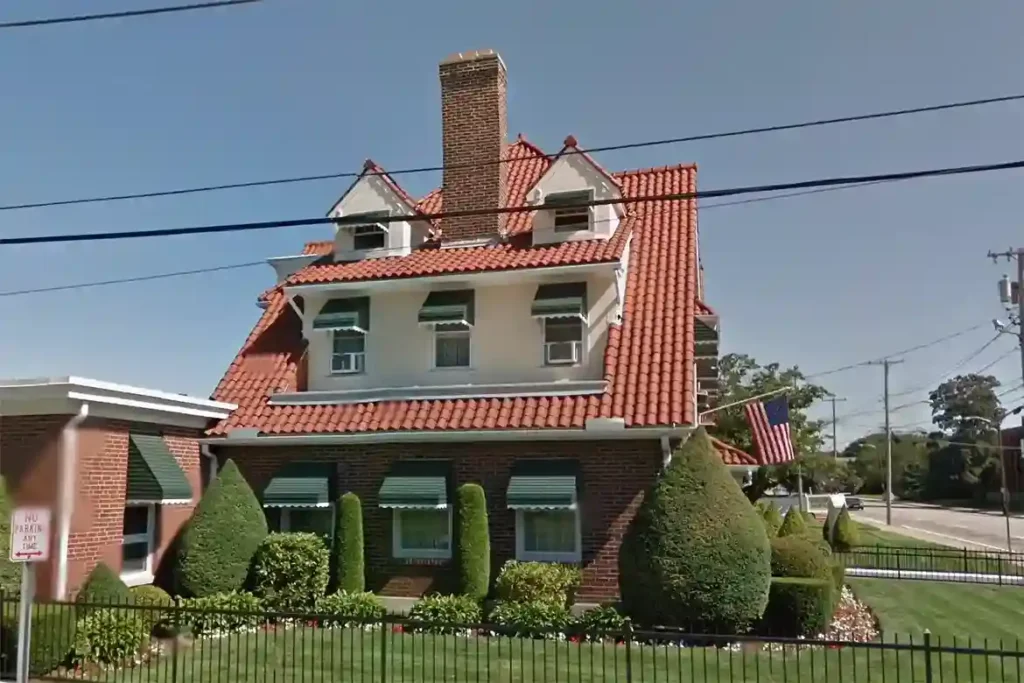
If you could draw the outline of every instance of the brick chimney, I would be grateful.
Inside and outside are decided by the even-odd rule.
[[[492,49],[454,54],[440,63],[439,70],[442,96],[443,162],[446,168],[443,175],[443,212],[492,208],[504,205],[507,165],[495,163],[502,157],[507,136],[506,69],[500,55]],[[442,239],[446,242],[473,241],[496,237],[504,225],[504,215],[493,215],[442,219]]]

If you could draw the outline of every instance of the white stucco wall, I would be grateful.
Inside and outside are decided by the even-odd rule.
[[[429,227],[425,221],[411,222],[394,221],[388,224],[385,248],[365,251],[353,251],[353,243],[352,228],[344,227],[336,228],[335,245],[335,260],[343,261],[390,256],[398,256],[408,254],[413,247],[423,243],[427,236]],[[387,210],[393,215],[408,215],[413,211],[401,197],[397,194],[378,176],[368,176],[361,179],[329,213],[333,217],[382,211]]]
[[[620,198],[619,189],[583,156],[578,154],[561,157],[543,176],[534,189],[536,194],[529,199],[543,201],[544,196],[559,193],[593,189],[595,200]],[[593,229],[589,231],[579,231],[573,234],[555,233],[553,229],[553,213],[539,210],[534,216],[533,229],[533,244],[543,244],[556,242],[586,240],[611,237],[618,227],[620,206],[610,204],[593,207]]]

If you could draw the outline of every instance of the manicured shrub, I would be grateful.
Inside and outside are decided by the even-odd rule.
[[[165,620],[174,604],[173,598],[161,588],[150,585],[141,585],[130,589],[133,603],[139,608],[137,612],[145,624],[147,633],[151,633],[154,627]]]
[[[17,563],[10,561],[10,520],[12,512],[12,506],[6,488],[5,480],[0,476],[0,591],[16,594],[20,586],[21,574],[21,566]]]
[[[131,662],[146,643],[150,633],[143,615],[136,610],[109,608],[96,610],[82,619],[77,626],[77,631],[72,650],[72,661],[78,664],[92,663],[108,666],[124,665]]]
[[[346,627],[371,622],[377,622],[384,618],[386,611],[384,604],[379,597],[370,592],[355,592],[339,591],[325,597],[316,611],[322,616],[322,625],[327,626],[342,626]]]
[[[494,606],[489,616],[489,621],[497,625],[508,627],[508,632],[522,637],[539,638],[558,638],[568,629],[573,620],[571,613],[565,606],[549,601],[509,602],[499,601]]]
[[[133,595],[127,586],[111,568],[104,563],[100,563],[93,568],[76,596],[76,602],[101,606],[127,605],[133,603]]]
[[[195,598],[179,600],[179,604],[184,611],[176,613],[183,626],[189,628],[194,636],[199,637],[215,636],[235,632],[252,630],[267,620],[262,611],[262,604],[258,597],[248,592],[238,591]]]
[[[262,543],[254,556],[250,583],[253,593],[260,598],[267,609],[280,612],[300,612],[313,610],[325,593],[329,578],[329,553],[320,536],[313,533],[271,533]]]
[[[798,508],[791,506],[788,510],[783,520],[778,533],[778,537],[794,536],[798,536],[807,532],[808,528],[804,517]]]
[[[832,618],[834,586],[831,580],[800,578],[786,578],[780,577],[771,579],[769,600],[762,621],[762,630],[771,635],[788,637],[815,636],[825,632]]]
[[[564,607],[571,604],[581,580],[581,573],[578,567],[554,563],[522,562],[511,560],[504,564],[496,580],[495,591],[498,600],[509,602],[550,602]]]
[[[848,510],[845,506],[837,516],[830,539],[832,548],[835,552],[848,552],[859,543],[859,531],[856,524],[849,514]]]
[[[831,577],[830,562],[813,544],[801,537],[791,536],[771,539],[771,568],[773,577],[806,578],[824,579]]]
[[[365,588],[364,540],[361,499],[354,493],[349,492],[340,497],[336,510],[336,527],[333,551],[333,585],[337,590],[352,593],[362,593]]]
[[[838,596],[845,585],[846,569],[845,564],[839,559],[837,558],[832,561],[830,568],[834,586],[837,591],[836,595]]]
[[[783,522],[781,511],[774,501],[767,502],[761,501],[758,504],[758,510],[762,517],[769,538],[777,536]]]
[[[617,610],[614,606],[606,605],[587,610],[578,616],[574,621],[571,628],[576,633],[590,639],[600,640],[622,632],[626,627],[629,620]]]
[[[673,457],[670,465],[645,497],[623,541],[619,556],[619,586],[625,613],[641,624],[686,627],[698,632],[727,634],[746,631],[761,615],[766,604],[770,574],[770,546],[763,522],[715,451],[703,427],[698,429]]]
[[[824,557],[829,558],[832,556],[832,549],[829,543],[822,538],[814,529],[808,529],[806,532],[795,537],[804,540],[812,544]]]
[[[228,460],[203,496],[183,531],[174,565],[174,578],[178,592],[187,597],[201,597],[238,590],[244,587],[253,556],[267,535],[267,524],[258,500],[232,460]]]
[[[468,596],[460,595],[430,595],[422,598],[412,607],[408,615],[410,620],[417,623],[414,630],[432,633],[454,633],[464,626],[476,624],[482,621],[482,611],[478,602]]]
[[[41,604],[36,606],[32,616],[31,633],[31,649],[29,671],[31,676],[40,677],[50,673],[68,661],[75,641],[77,618],[81,610],[72,605],[60,604]],[[13,674],[17,660],[18,619],[17,609],[3,615],[0,625],[0,655],[5,665],[2,672]]]
[[[488,517],[484,490],[479,484],[467,483],[459,487],[457,495],[458,524],[457,547],[457,560],[461,593],[478,601],[482,601],[488,595],[490,583],[490,551]]]

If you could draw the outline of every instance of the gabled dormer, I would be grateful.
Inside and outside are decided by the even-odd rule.
[[[327,217],[340,219],[335,225],[334,260],[343,261],[406,255],[429,238],[431,226],[427,220],[391,220],[397,216],[410,216],[418,213],[415,201],[377,165],[368,159],[361,175],[331,209]]]
[[[529,203],[540,208],[534,215],[532,232],[534,244],[546,244],[571,241],[609,239],[615,232],[624,213],[624,204],[616,203],[586,206],[594,201],[622,199],[619,183],[588,155],[580,150],[574,137],[569,136],[560,152],[547,170],[527,195]]]

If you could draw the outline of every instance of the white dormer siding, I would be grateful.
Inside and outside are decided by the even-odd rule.
[[[383,223],[383,234],[375,237],[373,228],[356,227],[350,224],[336,224],[334,257],[336,261],[345,261],[406,255],[428,238],[429,226],[426,221],[393,221]],[[360,179],[332,209],[328,217],[336,218],[366,215],[368,225],[377,220],[376,215],[402,216],[411,214],[413,209],[406,200],[392,189],[385,180],[378,176],[367,175]]]
[[[546,244],[570,241],[609,239],[615,232],[623,213],[623,206],[616,203],[575,210],[554,208],[558,204],[576,204],[597,200],[616,199],[622,197],[619,188],[583,154],[567,153],[558,158],[528,194],[528,201],[539,208],[534,217],[532,234],[534,244]]]

